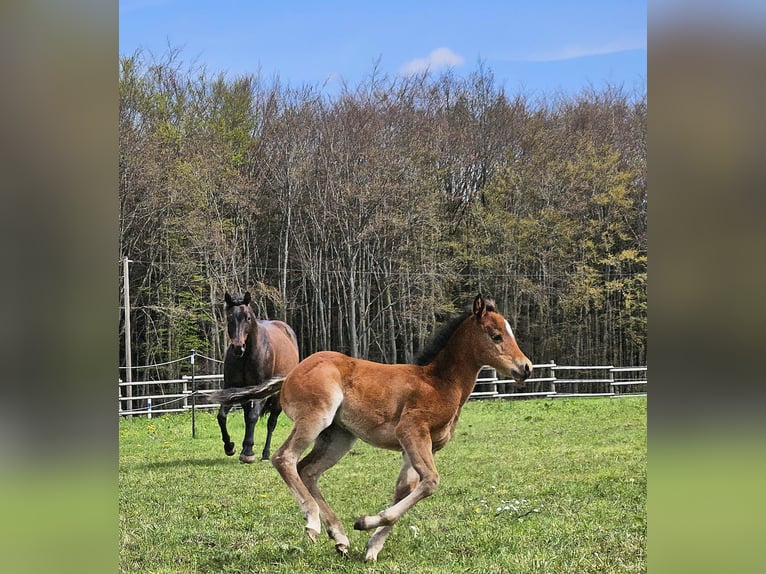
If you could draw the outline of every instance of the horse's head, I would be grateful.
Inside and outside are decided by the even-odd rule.
[[[486,299],[480,295],[474,300],[472,319],[480,332],[479,336],[474,338],[477,357],[485,364],[491,366],[505,376],[510,376],[517,382],[522,382],[528,378],[532,371],[532,364],[519,347],[509,322],[496,310],[494,300]]]
[[[250,306],[251,297],[248,291],[242,296],[231,297],[227,291],[225,294],[225,308],[227,323],[227,329],[230,347],[236,357],[240,357],[244,356],[247,338],[252,329],[255,324],[256,318]]]

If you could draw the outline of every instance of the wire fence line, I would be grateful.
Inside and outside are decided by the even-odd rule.
[[[533,365],[535,376],[517,384],[513,379],[500,379],[494,369],[485,366],[480,372],[469,400],[582,397],[618,397],[647,395],[647,366],[616,367],[611,365],[588,365],[582,366],[558,365],[552,361]],[[179,378],[166,380],[118,381],[118,415],[123,416],[145,415],[150,418],[154,415],[177,412],[217,409],[219,405],[205,400],[199,403],[196,398],[202,398],[223,387],[223,373],[197,375],[193,373]],[[218,363],[222,362],[193,352],[185,357],[165,364],[202,357]],[[134,368],[151,368],[158,365],[143,366]],[[133,393],[135,388],[140,394]]]
[[[193,350],[190,354],[180,358],[162,362],[145,365],[130,366],[130,367],[122,365],[118,367],[121,370],[127,370],[128,368],[132,370],[147,369],[155,368],[183,362],[188,360],[190,361],[194,358],[199,357],[215,363],[223,364],[223,360],[212,358]]]

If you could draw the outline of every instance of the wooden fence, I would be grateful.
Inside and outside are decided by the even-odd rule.
[[[551,362],[534,365],[534,376],[523,383],[498,378],[494,369],[487,367],[480,371],[471,399],[506,399],[578,397],[617,397],[647,395],[647,367],[581,366],[560,366]],[[196,409],[217,409],[218,405],[208,403],[206,395],[222,387],[223,374],[188,376],[170,380],[124,382],[120,380],[118,384],[118,412],[120,416],[142,415],[151,416],[164,413],[179,412]]]

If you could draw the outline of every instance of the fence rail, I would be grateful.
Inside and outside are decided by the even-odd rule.
[[[533,365],[535,376],[517,384],[513,379],[499,379],[495,370],[486,366],[479,372],[473,392],[469,398],[474,400],[503,399],[582,397],[609,397],[642,396],[647,394],[647,367],[582,366],[561,366],[552,362]],[[182,412],[193,409],[217,409],[218,404],[207,402],[205,397],[222,386],[223,374],[208,375],[184,376],[178,379],[151,381],[118,382],[118,412],[120,416],[145,415],[150,418],[156,414]],[[139,390],[141,394],[135,394],[135,390]],[[560,378],[557,373],[566,375]]]

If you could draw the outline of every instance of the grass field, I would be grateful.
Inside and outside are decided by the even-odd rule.
[[[378,512],[389,504],[400,463],[400,454],[373,448],[361,442],[324,477],[320,486],[346,527],[352,547],[346,559],[336,555],[333,543],[323,534],[314,545],[303,534],[304,523],[294,499],[272,466],[264,461],[248,466],[224,455],[214,414],[196,413],[197,439],[192,439],[190,414],[120,420],[120,571],[137,573],[202,572],[398,572],[410,574],[438,572],[589,573],[646,572],[646,397],[512,401],[471,401],[465,406],[454,439],[435,458],[442,482],[433,496],[420,502],[398,522],[375,564],[364,564],[362,555],[370,533],[352,530],[355,517]],[[241,411],[229,415],[231,436],[240,444],[243,430]],[[283,415],[275,433],[274,449],[286,438],[292,423]],[[260,452],[265,432],[264,420],[256,426],[256,452]]]

